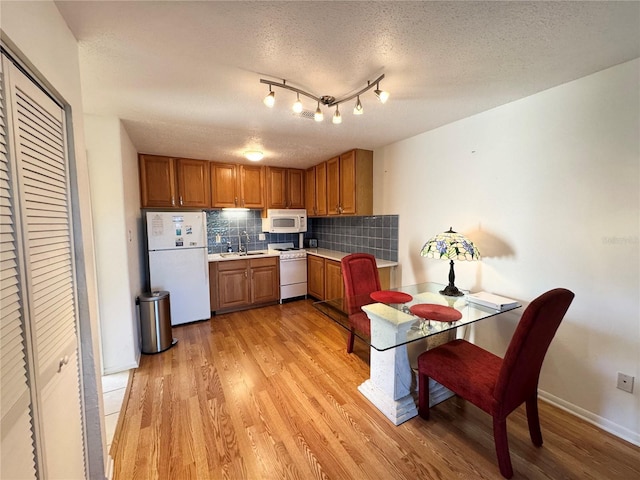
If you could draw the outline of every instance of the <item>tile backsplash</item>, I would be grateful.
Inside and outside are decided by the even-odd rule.
[[[323,248],[350,253],[358,252],[371,254],[380,259],[398,261],[398,229],[399,215],[376,215],[374,216],[327,217],[311,219],[312,234],[307,236],[317,238],[319,248]]]
[[[380,259],[398,261],[398,215],[376,215],[368,216],[309,218],[307,231],[303,238],[317,238],[318,247],[350,253],[360,252],[369,253]],[[230,241],[233,251],[238,251],[239,235],[245,230],[249,237],[248,250],[265,250],[268,243],[293,242],[294,246],[299,247],[299,234],[275,234],[265,233],[265,240],[260,240],[259,236],[262,232],[261,210],[251,210],[244,212],[234,212],[215,210],[211,210],[207,213],[208,253],[226,252]]]
[[[207,212],[208,253],[219,253],[226,252],[229,242],[234,252],[238,251],[239,236],[245,230],[249,237],[248,245],[243,237],[242,245],[247,245],[247,251],[267,249],[267,243],[276,243],[293,242],[297,248],[299,241],[299,234],[276,234],[264,233],[266,240],[259,240],[259,236],[262,232],[261,210],[253,210],[237,212],[211,210]]]

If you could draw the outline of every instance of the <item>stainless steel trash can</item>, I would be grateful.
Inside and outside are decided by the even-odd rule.
[[[172,336],[172,332],[170,306],[170,295],[168,291],[155,291],[150,293],[145,293],[139,296],[137,300],[139,307],[142,345],[141,346],[142,353],[148,354],[159,353],[166,350],[177,342]]]

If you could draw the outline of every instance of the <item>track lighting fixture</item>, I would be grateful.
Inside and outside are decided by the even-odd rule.
[[[275,92],[270,88],[273,86],[293,91],[297,94],[296,100],[293,106],[293,111],[299,114],[303,112],[303,106],[300,100],[300,95],[313,99],[318,103],[313,117],[316,122],[322,122],[324,118],[320,105],[331,107],[335,106],[336,110],[332,118],[333,124],[340,124],[342,120],[338,105],[345,102],[357,98],[356,103],[353,111],[354,115],[362,115],[364,111],[360,96],[369,90],[375,87],[374,93],[382,103],[385,103],[389,97],[389,93],[385,91],[380,90],[380,82],[385,78],[384,74],[372,82],[368,81],[365,87],[353,94],[341,99],[337,99],[333,96],[325,95],[319,97],[298,88],[287,85],[285,79],[281,83],[260,78],[260,82],[269,85],[269,92],[263,102],[269,107],[273,107],[275,100]]]
[[[333,124],[338,124],[342,123],[342,120],[341,115],[339,111],[339,106],[340,105],[336,104],[336,110],[333,116],[332,121]]]

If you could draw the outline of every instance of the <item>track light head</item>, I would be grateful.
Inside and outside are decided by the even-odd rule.
[[[268,94],[264,99],[263,101],[266,106],[270,108],[274,107],[275,101],[275,92],[271,91],[271,87],[270,90]]]
[[[335,124],[341,124],[342,122],[341,114],[340,114],[338,105],[336,105],[336,110],[332,118],[332,123]]]
[[[299,95],[298,93],[297,95],[297,99],[294,103],[292,108],[295,113],[301,113],[303,110],[303,106],[300,100]]]
[[[322,110],[320,109],[319,102],[318,103],[317,108],[314,115],[314,120],[317,122],[322,122],[324,117],[323,114]]]
[[[379,89],[379,85],[378,83],[376,89],[374,92],[376,96],[377,96],[381,103],[385,104],[390,95],[389,92],[383,91]]]
[[[353,113],[355,115],[362,115],[363,113],[363,107],[361,102],[359,96],[357,96],[357,101],[354,108]]]

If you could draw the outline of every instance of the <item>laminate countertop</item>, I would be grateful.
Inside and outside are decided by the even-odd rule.
[[[339,261],[345,256],[349,255],[349,253],[320,248],[305,248],[308,255],[314,255],[331,260]],[[398,262],[380,259],[376,258],[376,262],[377,268],[381,268],[394,267],[398,265]]]

